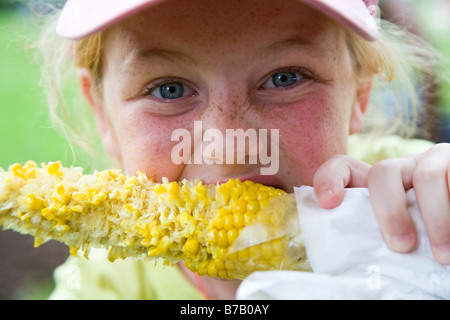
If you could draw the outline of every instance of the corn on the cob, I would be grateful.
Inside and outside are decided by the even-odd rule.
[[[6,172],[0,168],[0,226],[34,236],[36,246],[52,238],[69,246],[71,255],[88,254],[90,247],[104,247],[110,250],[108,257],[112,261],[118,258],[139,257],[163,258],[167,263],[176,263],[182,259],[187,267],[198,274],[226,278],[244,278],[253,271],[277,269],[294,270],[309,270],[296,216],[295,198],[281,190],[249,181],[230,180],[222,185],[206,185],[199,181],[168,182],[166,178],[161,184],[150,181],[141,171],[135,176],[126,176],[118,170],[108,170],[84,175],[81,168],[66,168],[59,162],[38,165],[30,161],[24,165],[14,164]]]

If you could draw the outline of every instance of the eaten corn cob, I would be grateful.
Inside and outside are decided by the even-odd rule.
[[[297,220],[295,198],[282,190],[249,181],[230,180],[222,185],[206,185],[199,181],[168,182],[154,183],[139,171],[136,176],[126,176],[118,170],[108,170],[84,175],[81,168],[65,168],[59,162],[37,165],[29,160],[25,165],[15,164],[6,171],[0,168],[0,226],[34,236],[36,246],[52,238],[69,246],[71,255],[83,254],[87,256],[91,247],[103,247],[109,249],[108,257],[112,261],[118,258],[137,257],[163,258],[167,263],[175,263],[182,260],[189,269],[199,274],[231,279],[243,279],[253,271],[278,269],[291,270],[309,270]]]

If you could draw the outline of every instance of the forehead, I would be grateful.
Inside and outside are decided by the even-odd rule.
[[[118,40],[122,43],[123,50],[145,49],[147,47],[161,47],[174,50],[196,48],[204,52],[212,50],[220,50],[230,53],[231,47],[249,47],[263,43],[268,45],[280,42],[284,39],[294,39],[312,50],[328,50],[338,42],[338,35],[342,28],[337,28],[335,23],[319,12],[295,0],[168,0],[152,7],[114,26],[110,31],[110,38]]]

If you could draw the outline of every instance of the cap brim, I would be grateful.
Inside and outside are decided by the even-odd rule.
[[[368,41],[374,41],[378,38],[379,34],[378,26],[375,18],[362,0],[299,0],[309,5],[328,15],[357,33]]]
[[[56,32],[60,37],[68,39],[81,39],[106,28],[152,5],[162,2],[167,0],[76,0],[68,0],[61,13],[56,28]],[[313,7],[336,20],[346,26],[360,35],[368,41],[375,41],[378,37],[378,28],[374,18],[362,0],[297,0]]]
[[[63,38],[76,40],[86,37],[104,29],[142,10],[147,7],[166,0],[78,0],[68,0],[65,5],[58,20],[56,27],[56,34]]]

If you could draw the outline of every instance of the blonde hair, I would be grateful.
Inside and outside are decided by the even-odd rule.
[[[373,77],[372,92],[364,128],[361,133],[375,135],[396,134],[406,138],[415,136],[428,137],[426,132],[418,131],[418,121],[426,111],[423,103],[426,99],[428,80],[437,71],[438,55],[425,40],[412,34],[392,23],[381,20],[379,39],[373,42],[367,41],[346,28],[346,39],[351,53],[354,59],[355,76],[359,79]],[[86,68],[91,71],[96,85],[101,89],[102,75],[102,49],[108,30],[98,32],[82,40],[72,41],[58,39],[54,32],[57,13],[55,16],[45,28],[40,45],[43,50],[43,80],[45,84],[51,116],[55,123],[62,131],[69,141],[76,144],[93,156],[100,146],[97,132],[92,130],[95,126],[90,108],[86,108],[87,102],[69,102],[65,99],[67,72],[72,72],[77,68]],[[70,87],[76,84],[68,82]],[[91,141],[96,141],[94,148]]]
[[[367,42],[353,32],[347,30],[347,37],[348,45],[354,58],[356,76],[361,77],[373,77],[372,93],[366,118],[365,127],[361,133],[373,135],[386,135],[393,134],[408,138],[416,137],[427,139],[432,139],[432,131],[435,124],[436,109],[433,102],[437,94],[436,83],[448,81],[443,75],[439,74],[439,67],[443,62],[443,58],[424,38],[409,32],[395,24],[384,20],[380,20],[380,38],[373,42]]]
[[[102,75],[102,62],[103,32],[79,41],[70,41],[59,38],[55,32],[59,11],[55,10],[52,14],[47,15],[38,42],[35,43],[38,63],[42,65],[41,78],[41,83],[46,92],[48,106],[51,119],[56,128],[62,133],[71,146],[74,163],[81,157],[84,162],[89,161],[85,165],[94,169],[101,169],[112,165],[117,166],[117,164],[104,150],[98,133],[91,107],[80,93],[77,72],[80,67],[88,68],[94,76],[95,84],[100,87]],[[84,156],[76,157],[83,152]]]

